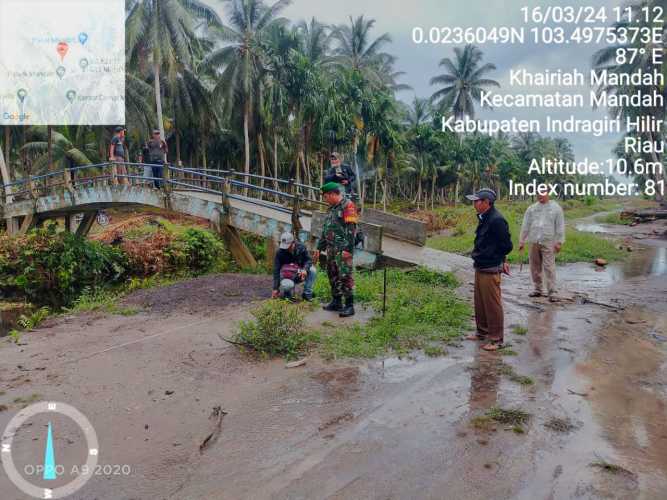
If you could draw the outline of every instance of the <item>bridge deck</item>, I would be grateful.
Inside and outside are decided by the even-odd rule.
[[[445,272],[470,267],[472,262],[466,257],[416,245],[390,236],[384,235],[382,239],[383,254],[389,261],[393,261],[397,264],[408,264],[424,266],[436,270]],[[278,220],[287,224],[291,223],[291,214],[264,206],[257,205],[251,202],[237,199],[231,199],[229,204],[234,208],[258,214],[269,219]],[[192,196],[211,201],[216,199],[215,195],[198,192],[187,192]],[[311,218],[308,214],[300,218],[304,231],[310,232]]]

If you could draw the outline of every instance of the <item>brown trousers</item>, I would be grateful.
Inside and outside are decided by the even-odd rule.
[[[535,290],[543,294],[543,272],[546,279],[547,293],[551,295],[556,293],[556,274],[555,253],[552,242],[547,245],[542,245],[538,243],[531,243],[529,258],[531,275]]]
[[[475,270],[474,296],[475,316],[478,335],[486,338],[492,341],[502,342],[504,339],[504,315],[502,303],[501,288],[501,273],[485,273]]]

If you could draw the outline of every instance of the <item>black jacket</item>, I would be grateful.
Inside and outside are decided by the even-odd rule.
[[[341,180],[347,180],[348,184],[344,186],[347,193],[353,192],[356,188],[355,184],[356,176],[353,169],[350,165],[346,164],[341,164],[339,172],[335,167],[331,167],[327,172],[324,178],[325,183],[329,182],[333,182],[342,183]]]
[[[476,235],[474,249],[471,255],[474,261],[474,268],[488,268],[501,265],[505,260],[505,256],[511,252],[513,248],[508,224],[500,212],[492,206],[488,211],[481,216],[476,231]]]
[[[290,252],[289,250],[281,249],[277,251],[274,259],[273,272],[273,289],[278,290],[280,286],[280,270],[285,264],[295,263],[302,269],[307,271],[312,265],[312,259],[310,253],[303,243],[297,241],[295,244],[294,252]]]

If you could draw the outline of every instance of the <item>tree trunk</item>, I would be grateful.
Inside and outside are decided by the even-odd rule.
[[[53,171],[53,167],[52,136],[52,126],[48,124],[47,129],[47,159],[48,157],[47,165],[48,171],[51,172]]]
[[[435,188],[437,177],[437,173],[434,172],[432,175],[432,180],[431,199],[431,209],[434,210],[435,192]]]
[[[9,170],[7,165],[5,162],[4,154],[3,153],[2,148],[0,148],[0,172],[2,176],[2,180],[4,185],[11,183],[11,178]],[[13,201],[13,197],[7,191],[6,196],[7,194],[5,202],[10,203]],[[11,189],[8,190],[11,191]]]
[[[355,129],[353,143],[353,157],[355,172],[357,179],[357,188],[360,198],[360,210],[363,215],[364,201],[364,192],[363,192],[357,159],[358,141],[359,140],[358,136],[359,132],[358,129]]]
[[[265,158],[263,140],[263,135],[261,131],[257,135],[258,147],[260,163],[260,174],[262,177],[260,180],[260,187],[264,189],[264,177],[266,176],[265,163]],[[261,189],[259,192],[259,198],[263,200],[264,193]]]
[[[376,208],[377,200],[378,177],[378,171],[376,168],[374,183],[373,203],[373,207],[374,209]]]
[[[175,128],[174,132],[175,136],[176,148],[176,163],[177,167],[180,167],[181,163],[181,149],[180,132],[178,128]]]
[[[6,163],[8,167],[11,165],[11,152],[10,154],[11,146],[11,130],[9,126],[4,126],[5,138],[5,153],[4,155]]]
[[[324,183],[324,156],[325,158],[324,152],[320,152],[319,181],[321,187]],[[319,200],[322,201],[322,194],[320,190],[319,193]]]
[[[244,111],[244,130],[245,152],[244,173],[249,175],[250,171],[250,154],[249,131],[249,116],[250,112],[249,99],[247,95],[245,96]],[[248,196],[248,189],[246,186],[243,191],[244,196]],[[250,178],[246,175],[244,178],[244,182],[249,183]]]
[[[278,178],[279,174],[278,153],[278,139],[276,130],[274,127],[273,134],[273,152],[274,174],[274,190],[278,191]],[[279,203],[279,198],[277,194],[275,196],[275,201]]]
[[[160,74],[160,67],[158,61],[154,61],[153,67],[154,73],[154,90],[156,102],[156,106],[158,125],[163,141],[166,137],[164,130],[163,115],[161,95]]]

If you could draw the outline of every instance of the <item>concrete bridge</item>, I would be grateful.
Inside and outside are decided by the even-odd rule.
[[[141,206],[158,208],[206,219],[223,237],[232,254],[241,265],[252,266],[256,263],[239,236],[239,230],[268,238],[273,245],[282,232],[293,232],[302,241],[311,243],[320,236],[325,207],[317,198],[317,188],[290,181],[220,170],[197,170],[170,166],[165,169],[165,179],[140,176],[144,169],[142,164],[123,164],[129,173],[118,175],[116,165],[101,164],[76,168],[23,180],[4,186],[1,209],[9,234],[23,233],[49,219],[65,218],[67,229],[83,236],[87,235],[99,210],[117,207]],[[355,263],[359,266],[374,268],[381,264],[416,264],[450,271],[451,266],[437,259],[438,252],[424,247],[426,232],[423,223],[367,209],[362,216],[360,226],[365,236],[364,248],[355,251]],[[73,215],[83,214],[81,222],[75,225]],[[159,188],[152,187],[155,180],[163,185]],[[240,176],[247,180],[235,180]]]

